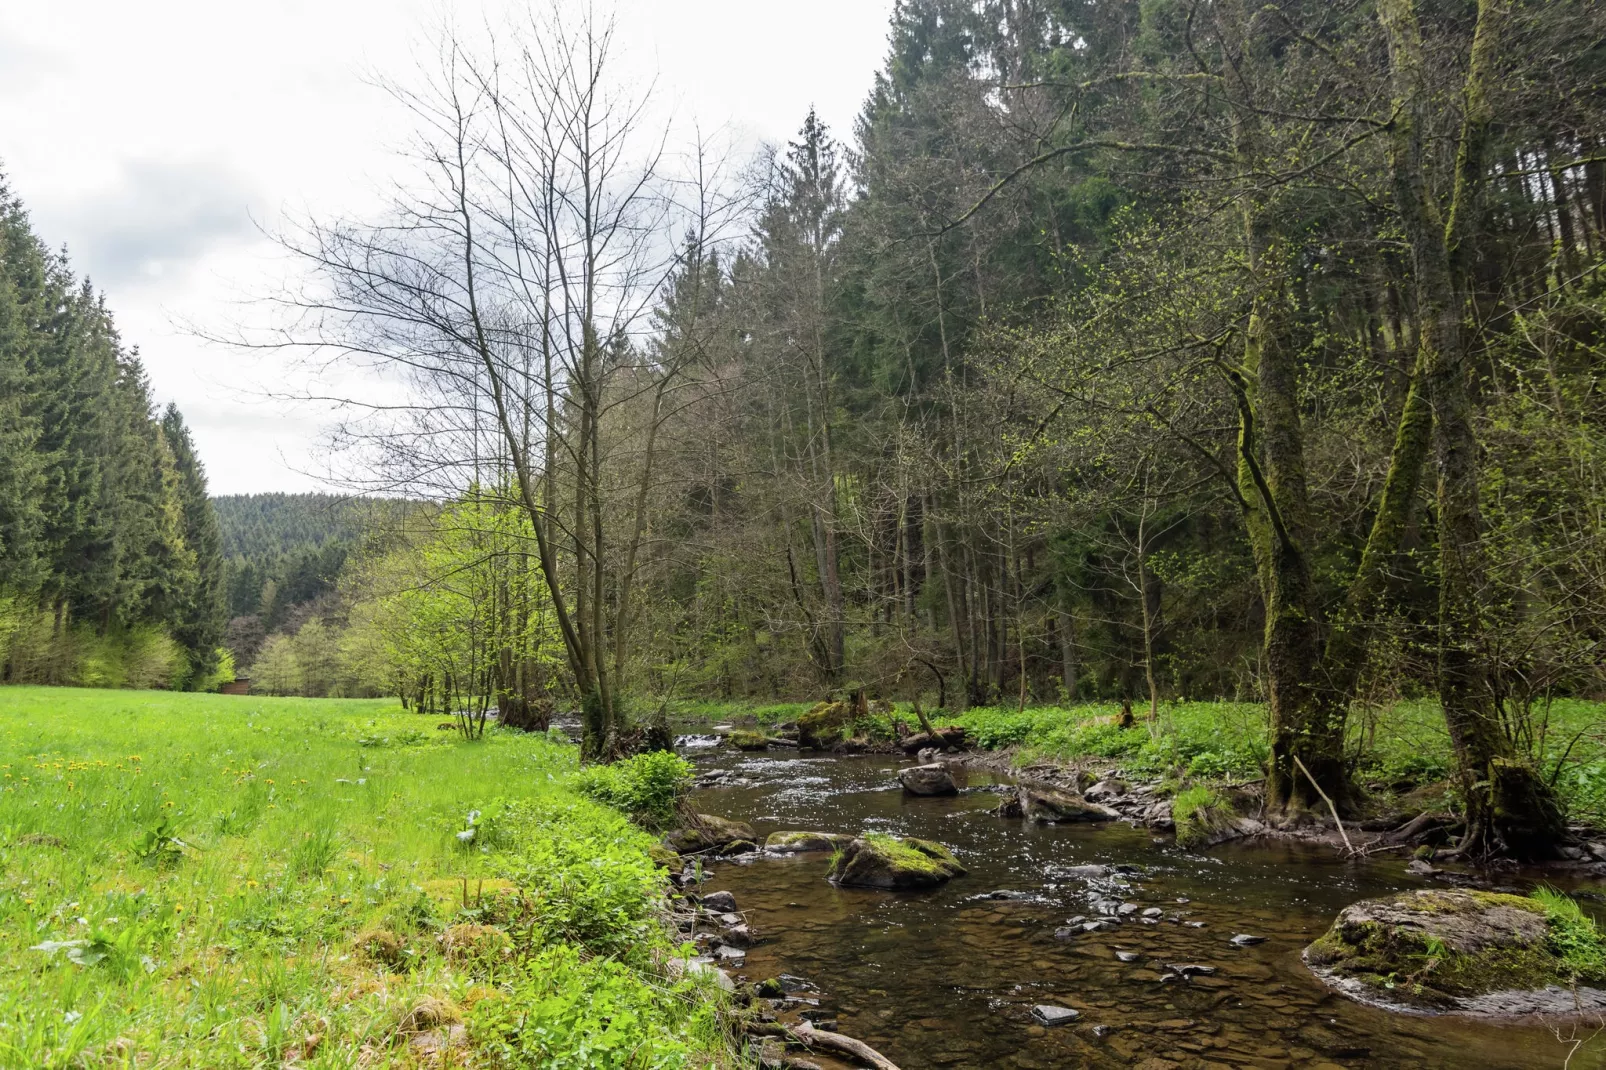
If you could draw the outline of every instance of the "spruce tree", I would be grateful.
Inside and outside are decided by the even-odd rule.
[[[226,621],[222,530],[208,493],[205,472],[182,416],[176,406],[169,403],[160,423],[178,479],[178,496],[183,514],[183,542],[194,558],[193,580],[173,621],[173,636],[184,646],[190,658],[193,677],[209,674],[216,668],[218,646],[222,640]]]

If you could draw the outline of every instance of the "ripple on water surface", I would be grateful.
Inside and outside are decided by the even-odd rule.
[[[785,973],[804,976],[821,988],[822,1010],[837,1017],[840,1031],[867,1041],[907,1070],[929,1067],[1114,1068],[1333,1067],[1560,1068],[1571,1047],[1544,1025],[1502,1026],[1460,1019],[1405,1017],[1356,1004],[1324,988],[1303,968],[1298,953],[1356,899],[1416,886],[1399,861],[1348,864],[1327,851],[1290,843],[1218,849],[1193,855],[1132,826],[1032,826],[991,816],[996,778],[973,773],[959,796],[915,798],[898,791],[894,759],[754,756],[719,763],[751,784],[699,792],[697,809],[754,823],[761,836],[783,829],[853,832],[868,828],[938,840],[955,850],[970,873],[933,892],[906,894],[835,888],[823,879],[828,857],[822,853],[719,867],[708,888],[729,889],[765,941],[749,951],[743,975],[754,980]],[[1080,1010],[1074,1023],[1046,1028],[1031,1017],[1037,1003]],[[1599,1042],[1572,1055],[1571,1070],[1606,1066]],[[1267,938],[1241,948],[1229,942],[1236,933]]]

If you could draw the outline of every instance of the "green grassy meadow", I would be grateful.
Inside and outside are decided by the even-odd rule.
[[[291,699],[21,687],[0,689],[0,1067],[310,1067],[402,1066],[691,1067],[724,1062],[707,985],[667,982],[663,965],[672,951],[661,924],[662,875],[646,854],[652,839],[618,812],[571,791],[576,748],[541,737],[495,731],[474,743],[385,701]]]

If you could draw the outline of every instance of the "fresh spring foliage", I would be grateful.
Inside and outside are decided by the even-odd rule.
[[[649,827],[664,827],[673,819],[678,801],[690,786],[693,769],[689,762],[671,751],[646,752],[608,765],[591,765],[581,770],[575,782],[579,790],[636,818]]]
[[[663,884],[646,853],[653,840],[621,814],[572,791],[576,749],[545,736],[496,731],[472,744],[383,702],[307,700],[8,687],[0,697],[0,963],[11,978],[0,1001],[0,1066],[67,1066],[115,1057],[149,1067],[341,1066],[402,1060],[412,1036],[460,1020],[470,1023],[467,1062],[512,1067],[623,1067],[631,1051],[651,1054],[631,1067],[706,1067],[721,1051],[705,990],[657,973],[673,950],[657,917]]]

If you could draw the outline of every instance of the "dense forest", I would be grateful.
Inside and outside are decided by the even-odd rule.
[[[220,530],[207,494],[205,472],[181,415],[174,406],[156,414],[137,351],[124,345],[99,294],[35,236],[22,205],[0,183],[0,679],[11,682],[208,688],[229,668],[219,660],[224,621],[223,562]]]
[[[610,31],[599,18],[553,19],[501,42],[506,72],[479,41],[447,40],[434,96],[412,97],[431,168],[384,219],[312,222],[283,238],[318,278],[286,331],[408,391],[410,404],[353,408],[345,456],[380,487],[476,508],[488,498],[524,518],[520,566],[540,574],[544,614],[562,652],[561,694],[583,705],[593,754],[630,747],[657,695],[798,695],[854,690],[958,706],[1100,696],[1130,699],[1153,716],[1168,699],[1235,695],[1268,703],[1273,810],[1349,798],[1348,711],[1403,695],[1436,694],[1474,791],[1473,838],[1555,833],[1557,808],[1525,758],[1536,743],[1529,714],[1552,696],[1602,691],[1606,596],[1601,361],[1606,245],[1605,9],[1585,2],[1084,3],[1073,0],[903,0],[893,14],[887,59],[848,142],[808,115],[795,141],[751,166],[697,145],[684,172],[637,145],[641,113],[608,96]],[[464,691],[508,693],[507,668],[530,650],[527,628],[486,641],[474,599],[475,649],[450,675]]]

